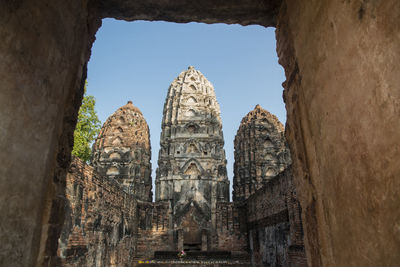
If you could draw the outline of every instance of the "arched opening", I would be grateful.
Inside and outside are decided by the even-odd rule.
[[[196,112],[192,109],[188,110],[185,114],[186,117],[195,117],[196,116]]]
[[[283,69],[279,66],[275,48],[275,35],[273,27],[268,29],[259,26],[217,25],[208,25],[192,23],[185,25],[177,25],[166,23],[137,22],[129,23],[106,19],[98,33],[93,47],[91,60],[88,65],[88,91],[97,97],[100,114],[105,112],[104,118],[118,106],[108,108],[117,100],[133,99],[133,104],[140,109],[149,125],[152,139],[153,170],[157,169],[171,184],[161,181],[156,197],[173,199],[172,204],[192,198],[206,202],[218,202],[229,201],[230,187],[233,183],[233,140],[242,118],[258,104],[277,114],[284,123],[285,115],[281,84],[284,80]],[[219,230],[221,242],[219,246],[210,236],[202,236],[202,231],[212,233],[214,228],[203,228],[195,219],[183,233],[183,248],[194,250],[229,250],[232,246],[223,241],[223,233],[229,236],[228,231]],[[188,141],[179,149],[174,142],[175,159],[181,163],[177,167],[167,160],[157,165],[158,147],[162,136],[186,138],[186,134],[190,134],[196,141]],[[174,128],[175,113],[171,111],[168,120],[171,124],[166,132],[159,135],[164,110],[178,105],[183,108],[177,112],[187,122]],[[225,218],[217,219],[217,211],[210,213],[212,227],[218,223],[222,226],[217,229],[225,229],[230,222],[237,220],[235,211],[227,208]],[[176,88],[183,84],[181,93],[171,93],[165,89],[180,72],[186,70],[182,80],[170,87]],[[182,179],[194,183],[202,183],[191,192],[187,192],[189,187],[184,182],[178,183],[173,182],[171,176],[182,174]],[[215,184],[206,190],[207,182],[214,179],[223,180],[227,175],[230,179],[230,184]],[[225,146],[220,142],[204,139],[213,136],[217,137],[221,134],[220,126],[222,122]],[[215,158],[223,157],[224,149],[227,156],[228,164],[226,169],[223,161],[219,164],[212,163]],[[181,99],[177,103],[164,99],[172,95],[181,95]],[[199,157],[201,163],[187,161],[186,157]],[[113,90],[109,90],[110,77],[119,77],[112,84]],[[255,186],[250,184],[247,188],[249,194],[255,192]],[[145,50],[151,47],[152,58],[147,58]],[[243,238],[237,241],[236,246],[247,245]],[[106,107],[110,112],[100,111],[100,107]],[[174,214],[172,222],[181,214]],[[201,72],[203,76],[197,76],[197,71]],[[161,40],[169,40],[161,45]],[[205,124],[206,120],[214,123]],[[208,43],[204,40],[215,40]],[[173,68],[177,72],[171,74]],[[105,56],[113,53],[112,57]],[[209,116],[202,116],[208,112]],[[210,204],[213,208],[217,204]],[[157,177],[154,173],[153,180]]]
[[[121,156],[118,152],[114,152],[110,154],[109,158],[112,159],[121,159]]]
[[[200,226],[193,218],[193,216],[188,216],[188,219],[183,221],[185,222],[182,224],[183,232],[183,246],[185,251],[200,251],[201,249],[202,237],[202,232]]]
[[[119,174],[119,170],[115,167],[112,167],[108,168],[108,169],[106,173],[108,175],[117,175]]]
[[[197,101],[194,97],[190,97],[187,102],[189,104],[196,104],[197,102]]]
[[[200,173],[200,172],[196,164],[195,163],[191,163],[188,167],[185,172],[186,175],[194,176],[198,176]]]

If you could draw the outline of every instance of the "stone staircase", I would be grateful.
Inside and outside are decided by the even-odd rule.
[[[190,251],[186,252],[186,256],[182,258],[178,258],[178,251],[158,251],[154,253],[154,258],[150,260],[145,260],[136,262],[134,266],[141,266],[166,267],[173,266],[198,267],[202,266],[213,267],[238,266],[250,266],[250,261],[248,253],[244,252],[238,253],[232,253],[229,251]]]

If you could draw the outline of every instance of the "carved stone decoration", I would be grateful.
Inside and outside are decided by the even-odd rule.
[[[105,122],[93,146],[93,159],[92,163],[96,171],[101,175],[107,176],[118,181],[126,192],[135,195],[139,200],[148,201],[152,201],[152,194],[151,165],[150,161],[151,157],[151,152],[149,128],[140,110],[131,103],[129,100],[128,103],[120,108],[113,114]]]
[[[234,141],[234,156],[235,160],[234,167],[233,190],[233,201],[241,201],[246,199],[273,177],[277,175],[285,169],[291,162],[290,153],[286,143],[283,126],[276,117],[256,104],[256,107],[243,118]]]
[[[187,217],[187,212],[196,210],[196,214],[203,214],[201,221],[196,221],[200,230],[209,230],[215,227],[215,215],[216,203],[222,201],[229,202],[229,183],[226,172],[226,162],[220,110],[212,84],[205,78],[201,72],[191,67],[182,73],[170,84],[163,111],[162,129],[156,183],[156,201],[170,201],[173,212],[173,222],[175,230],[182,229],[182,225]],[[217,147],[220,149],[209,149]],[[167,171],[165,166],[169,166]]]

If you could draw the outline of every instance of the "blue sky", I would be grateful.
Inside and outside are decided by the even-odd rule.
[[[286,113],[282,97],[282,83],[285,79],[283,69],[278,63],[276,52],[275,29],[258,26],[248,26],[217,24],[210,25],[198,23],[181,24],[162,22],[146,22],[142,21],[130,22],[119,21],[112,19],[104,19],[103,24],[97,33],[88,67],[88,94],[96,97],[96,109],[102,123],[115,111],[130,100],[141,110],[150,128],[152,152],[153,180],[154,182],[157,163],[163,106],[169,85],[179,73],[191,65],[202,72],[214,86],[217,98],[220,105],[228,164],[228,174],[232,186],[233,172],[233,140],[242,118],[258,104],[277,116],[283,124],[286,120]]]

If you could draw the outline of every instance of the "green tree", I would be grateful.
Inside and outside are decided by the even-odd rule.
[[[79,110],[77,124],[74,133],[74,146],[72,152],[72,154],[78,157],[84,161],[89,162],[91,158],[91,150],[90,145],[95,139],[99,133],[101,125],[95,110],[95,98],[86,94],[87,81],[84,88],[84,95],[83,99],[82,104]]]

